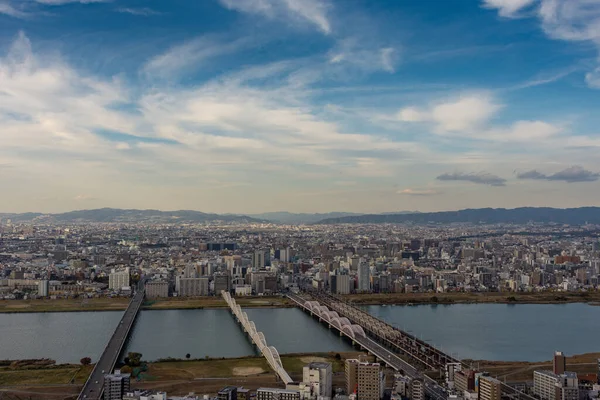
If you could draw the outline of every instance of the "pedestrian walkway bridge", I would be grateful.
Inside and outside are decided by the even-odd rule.
[[[250,338],[265,358],[270,366],[276,373],[282,381],[286,384],[293,382],[292,378],[288,374],[283,367],[279,354],[276,348],[272,346],[268,346],[264,334],[256,329],[254,322],[250,320],[246,314],[231,296],[228,292],[222,290],[221,294],[227,303],[233,314],[241,325]]]

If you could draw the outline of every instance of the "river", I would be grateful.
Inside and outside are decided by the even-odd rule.
[[[515,305],[493,304],[466,304],[462,305],[377,306],[365,306],[370,313],[406,330],[459,357],[475,359],[540,361],[550,359],[554,350],[562,350],[568,355],[600,351],[600,308],[583,304]],[[70,312],[66,313],[42,313],[0,314],[0,359],[51,358],[60,363],[78,363],[80,358],[87,356],[97,360],[123,312]],[[182,358],[189,352],[193,358],[214,357],[235,357],[256,354],[254,350],[227,309],[206,310],[166,310],[141,312],[128,345],[128,350],[142,353],[146,361],[169,357]],[[337,334],[296,308],[277,309],[255,308],[246,310],[250,318],[264,334],[269,344],[275,346],[280,353],[349,351],[352,347]]]

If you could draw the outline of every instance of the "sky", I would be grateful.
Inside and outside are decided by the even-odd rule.
[[[537,206],[570,207],[600,204],[600,0],[0,0],[0,212],[58,212],[105,207],[201,210],[206,212],[251,214],[270,211],[313,212],[344,211],[371,213],[407,210],[432,211],[471,208]]]

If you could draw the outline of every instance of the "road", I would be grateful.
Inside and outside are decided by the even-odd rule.
[[[129,304],[112,336],[99,360],[95,365],[94,369],[84,386],[77,400],[89,399],[100,400],[102,396],[104,380],[104,375],[111,373],[122,351],[141,306],[144,301],[144,289],[137,291]]]

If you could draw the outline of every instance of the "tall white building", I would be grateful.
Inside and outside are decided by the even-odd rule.
[[[303,368],[303,383],[307,384],[311,389],[312,394],[314,397],[325,398],[331,398],[332,394],[332,367],[330,363],[322,362],[312,362]]]
[[[542,400],[579,400],[579,387],[577,375],[573,372],[566,372],[559,375],[555,374],[551,371],[534,371],[534,386],[533,388],[534,394]]]
[[[365,262],[361,262],[358,266],[358,291],[363,292],[367,292],[371,290],[370,283],[370,269],[369,265]]]
[[[130,286],[130,275],[129,266],[122,271],[117,272],[114,268],[109,275],[109,289],[114,290],[122,289],[122,288]]]
[[[38,295],[42,297],[47,297],[49,294],[49,281],[47,280],[40,280],[38,284]]]

